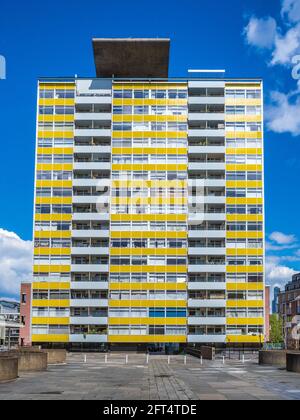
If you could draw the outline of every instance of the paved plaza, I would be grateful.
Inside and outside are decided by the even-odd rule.
[[[245,360],[245,364],[238,360],[226,360],[224,365],[222,358],[212,362],[204,360],[202,366],[199,359],[189,356],[171,356],[168,362],[168,356],[150,356],[148,363],[145,354],[129,354],[127,362],[125,354],[109,354],[106,361],[105,354],[86,354],[86,362],[84,354],[69,354],[66,365],[51,365],[46,372],[24,373],[16,381],[0,385],[0,400],[46,400],[59,399],[129,400],[275,400],[279,399],[290,400],[300,400],[300,374],[294,373],[289,373],[284,370],[273,367],[259,366],[255,360]]]

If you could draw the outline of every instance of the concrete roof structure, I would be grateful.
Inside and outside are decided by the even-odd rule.
[[[94,57],[97,77],[150,78],[168,78],[170,39],[166,38],[98,38],[93,40]]]

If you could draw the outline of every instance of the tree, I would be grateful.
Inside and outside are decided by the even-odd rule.
[[[283,332],[283,322],[282,318],[278,315],[274,314],[270,316],[270,342],[273,343],[281,343],[284,341]]]

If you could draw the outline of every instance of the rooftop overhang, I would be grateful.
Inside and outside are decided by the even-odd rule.
[[[93,40],[94,57],[97,77],[146,78],[168,78],[170,39],[130,38],[98,38]]]

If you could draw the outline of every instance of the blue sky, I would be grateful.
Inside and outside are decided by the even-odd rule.
[[[2,200],[0,208],[0,279],[0,294],[15,295],[18,289],[12,283],[29,276],[29,265],[28,258],[32,233],[32,224],[36,91],[37,78],[43,76],[95,76],[91,42],[92,37],[171,37],[171,51],[170,76],[187,76],[187,68],[225,68],[227,77],[260,77],[264,79],[268,121],[265,136],[266,230],[269,240],[269,278],[272,283],[284,284],[294,270],[300,270],[300,256],[297,238],[300,238],[298,185],[300,178],[300,106],[298,102],[297,81],[291,77],[290,58],[300,51],[300,0],[275,0],[264,2],[257,0],[221,0],[209,1],[203,0],[125,1],[104,2],[97,0],[87,0],[83,2],[66,0],[62,1],[53,0],[41,3],[36,1],[18,2],[2,2],[0,19],[0,55],[5,56],[7,64],[7,80],[0,80],[1,137],[0,174]],[[290,39],[294,49],[285,52],[283,46]],[[278,95],[271,98],[271,91],[276,91]],[[293,97],[288,96],[291,91],[297,91]],[[22,269],[22,257],[26,268]]]

